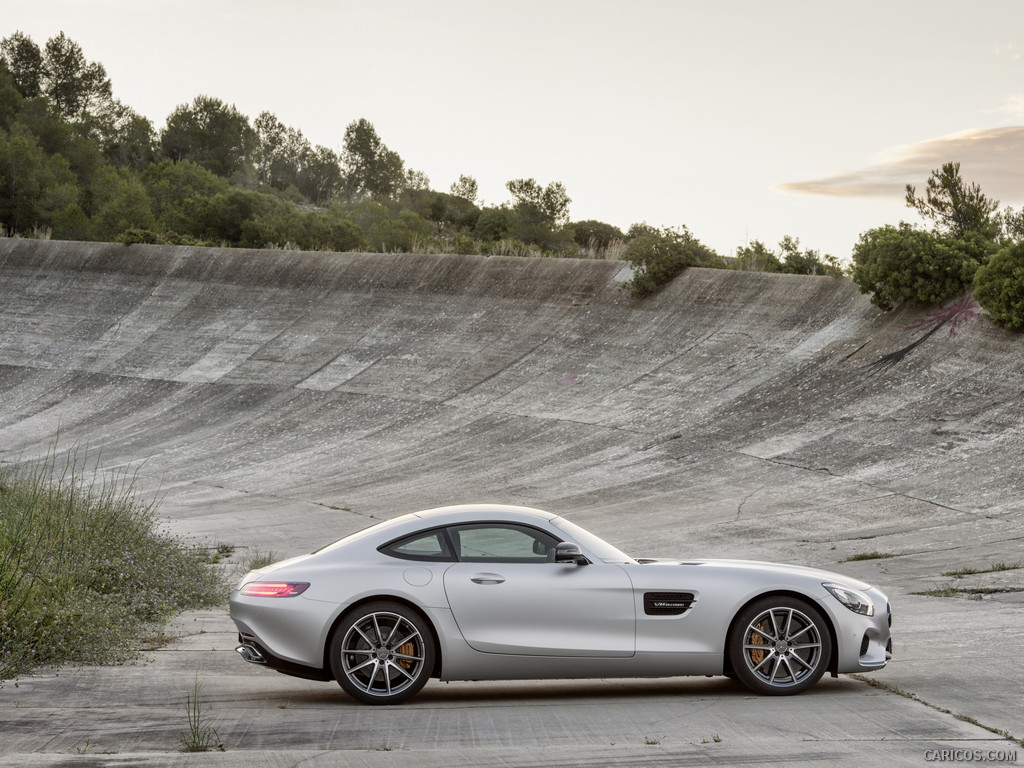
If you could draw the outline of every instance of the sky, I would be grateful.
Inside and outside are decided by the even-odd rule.
[[[267,110],[320,146],[340,150],[346,125],[362,117],[372,122],[384,143],[443,192],[463,174],[475,177],[485,204],[508,201],[507,180],[528,177],[566,185],[572,220],[597,219],[625,229],[637,221],[660,227],[684,227],[724,256],[755,239],[773,247],[786,235],[799,238],[802,246],[847,260],[862,231],[918,218],[903,202],[907,182],[923,188],[930,172],[948,161],[961,162],[961,175],[1007,207],[1024,205],[1024,3],[1017,0],[929,1],[675,0],[249,0],[0,0],[0,38],[21,30],[40,45],[62,31],[108,71],[115,96],[161,128],[174,108],[204,94],[234,105],[251,119]]]

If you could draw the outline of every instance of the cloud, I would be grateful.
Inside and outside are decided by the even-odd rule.
[[[863,169],[820,179],[780,184],[777,188],[785,192],[838,197],[894,197],[902,199],[907,182],[922,187],[933,170],[950,161],[961,162],[961,174],[966,181],[979,184],[987,196],[1004,202],[1024,200],[1024,126],[1018,125],[962,132],[892,149],[878,161]]]
[[[1024,120],[1024,95],[1020,94],[1014,94],[1006,98],[1001,106],[993,110],[987,112],[1001,114],[1005,116],[1005,122],[1019,122]]]
[[[1021,57],[1021,53],[1017,50],[1015,42],[1010,42],[1002,43],[998,43],[993,46],[992,53],[998,58],[1006,57],[1013,61],[1019,60]]]

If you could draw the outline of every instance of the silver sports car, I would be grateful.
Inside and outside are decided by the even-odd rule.
[[[761,694],[794,694],[814,685],[824,673],[864,672],[883,668],[891,654],[891,614],[886,595],[869,585],[829,572],[802,567],[745,561],[634,559],[562,517],[535,509],[500,505],[449,506],[405,515],[352,534],[320,550],[252,571],[240,580],[231,596],[231,616],[239,630],[239,654],[247,661],[301,677],[335,681],[355,699],[372,704],[393,704],[416,694],[431,677],[448,680],[728,675]]]

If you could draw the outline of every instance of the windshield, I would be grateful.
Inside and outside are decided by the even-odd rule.
[[[608,563],[636,563],[633,559],[595,535],[564,518],[559,517],[550,521],[553,525],[566,533],[569,538],[598,557],[602,561]]]

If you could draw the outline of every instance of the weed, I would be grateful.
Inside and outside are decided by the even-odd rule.
[[[76,751],[78,755],[86,754],[91,744],[91,738],[87,738],[85,744],[79,747],[76,747]]]
[[[967,568],[951,571],[943,572],[942,575],[946,577],[957,578],[961,578],[970,575],[999,572],[1024,568],[1024,562],[1018,561],[1013,563],[1000,562],[992,563],[990,567],[977,569],[971,568]]]
[[[271,550],[264,551],[257,547],[244,558],[240,568],[243,574],[253,570],[257,570],[265,567],[275,562],[280,558]]]
[[[661,742],[660,739],[653,739],[649,737],[645,737],[644,742],[645,745],[660,745]]]
[[[151,632],[140,634],[137,639],[139,650],[146,651],[152,651],[166,646],[180,638],[180,635],[170,633],[162,628],[155,628]]]
[[[846,558],[841,562],[850,562],[870,560],[881,559],[886,559],[894,556],[890,553],[885,553],[875,550],[875,551],[859,553]]]
[[[983,595],[1014,593],[1024,592],[1024,588],[1012,587],[966,587],[946,586],[928,590],[910,593],[916,595],[938,597],[955,597],[959,595],[967,595],[975,599],[981,599]]]
[[[217,748],[223,750],[223,744],[213,744],[219,740],[215,730],[204,723],[204,719],[201,709],[200,693],[201,685],[197,672],[192,693],[186,695],[186,708],[189,730],[180,734],[180,741],[184,752],[202,752]]]
[[[946,586],[944,587],[938,587],[928,590],[917,592],[913,592],[910,594],[935,597],[955,597],[960,592],[959,588],[952,586]]]

